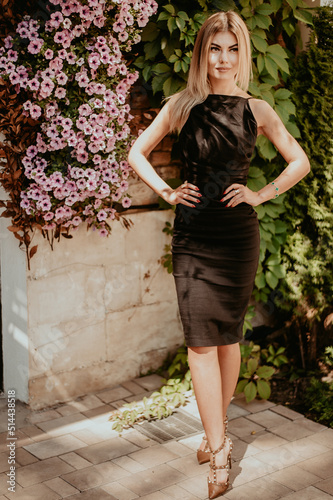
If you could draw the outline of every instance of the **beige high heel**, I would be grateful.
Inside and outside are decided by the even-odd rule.
[[[199,464],[200,465],[201,465],[210,461],[210,456],[209,456],[211,451],[208,444],[206,435],[205,437],[204,435],[203,440],[206,443],[204,449],[198,449],[197,452],[197,460]],[[228,418],[227,416],[223,422],[225,426],[225,434],[226,436],[228,425]]]
[[[231,453],[233,446],[233,444],[231,440],[225,436],[222,445],[216,450],[211,452],[212,456],[212,463],[210,464],[210,468],[213,472],[213,480],[208,479],[208,493],[209,499],[214,499],[219,497],[223,495],[227,490],[229,486],[229,469],[231,469]],[[230,449],[227,458],[227,462],[225,465],[219,466],[216,465],[216,455],[223,450],[225,446],[227,438],[229,441]],[[223,483],[219,483],[217,480],[216,470],[227,470],[227,480]]]

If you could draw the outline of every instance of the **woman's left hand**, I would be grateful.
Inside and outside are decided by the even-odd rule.
[[[247,187],[243,185],[239,184],[232,184],[224,191],[223,198],[219,201],[228,201],[227,207],[234,207],[241,203],[246,203],[252,206],[256,206],[260,204],[260,199],[258,193],[254,192]]]

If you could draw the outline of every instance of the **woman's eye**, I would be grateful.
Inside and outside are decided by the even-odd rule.
[[[219,48],[217,47],[213,47],[215,46],[211,47],[211,51],[215,52],[219,51]]]
[[[238,48],[233,48],[229,51],[234,52],[238,52]]]

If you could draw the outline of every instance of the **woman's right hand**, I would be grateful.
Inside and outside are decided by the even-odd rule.
[[[179,204],[179,203],[187,206],[194,207],[200,202],[200,198],[202,195],[199,191],[198,187],[186,181],[175,189],[169,191],[171,192],[165,192],[163,196],[164,200],[171,205]]]

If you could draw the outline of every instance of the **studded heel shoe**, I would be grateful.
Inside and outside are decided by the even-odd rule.
[[[216,450],[211,452],[212,458],[210,468],[213,472],[213,477],[212,481],[208,476],[208,493],[209,499],[214,499],[219,497],[223,495],[227,490],[229,486],[229,469],[231,469],[231,453],[233,445],[230,439],[225,436],[222,445]],[[230,447],[229,452],[227,458],[227,462],[225,465],[217,466],[216,463],[216,455],[224,449],[227,439],[229,440]],[[225,482],[221,483],[217,481],[217,477],[216,470],[227,470],[227,478]]]
[[[205,437],[204,435],[203,440],[205,442],[205,446],[204,449],[198,449],[197,452],[197,460],[200,466],[201,465],[205,463],[208,463],[210,459],[210,453],[211,451],[208,444],[206,436]],[[228,418],[227,416],[223,422],[225,426],[225,436],[227,432],[228,422]]]

